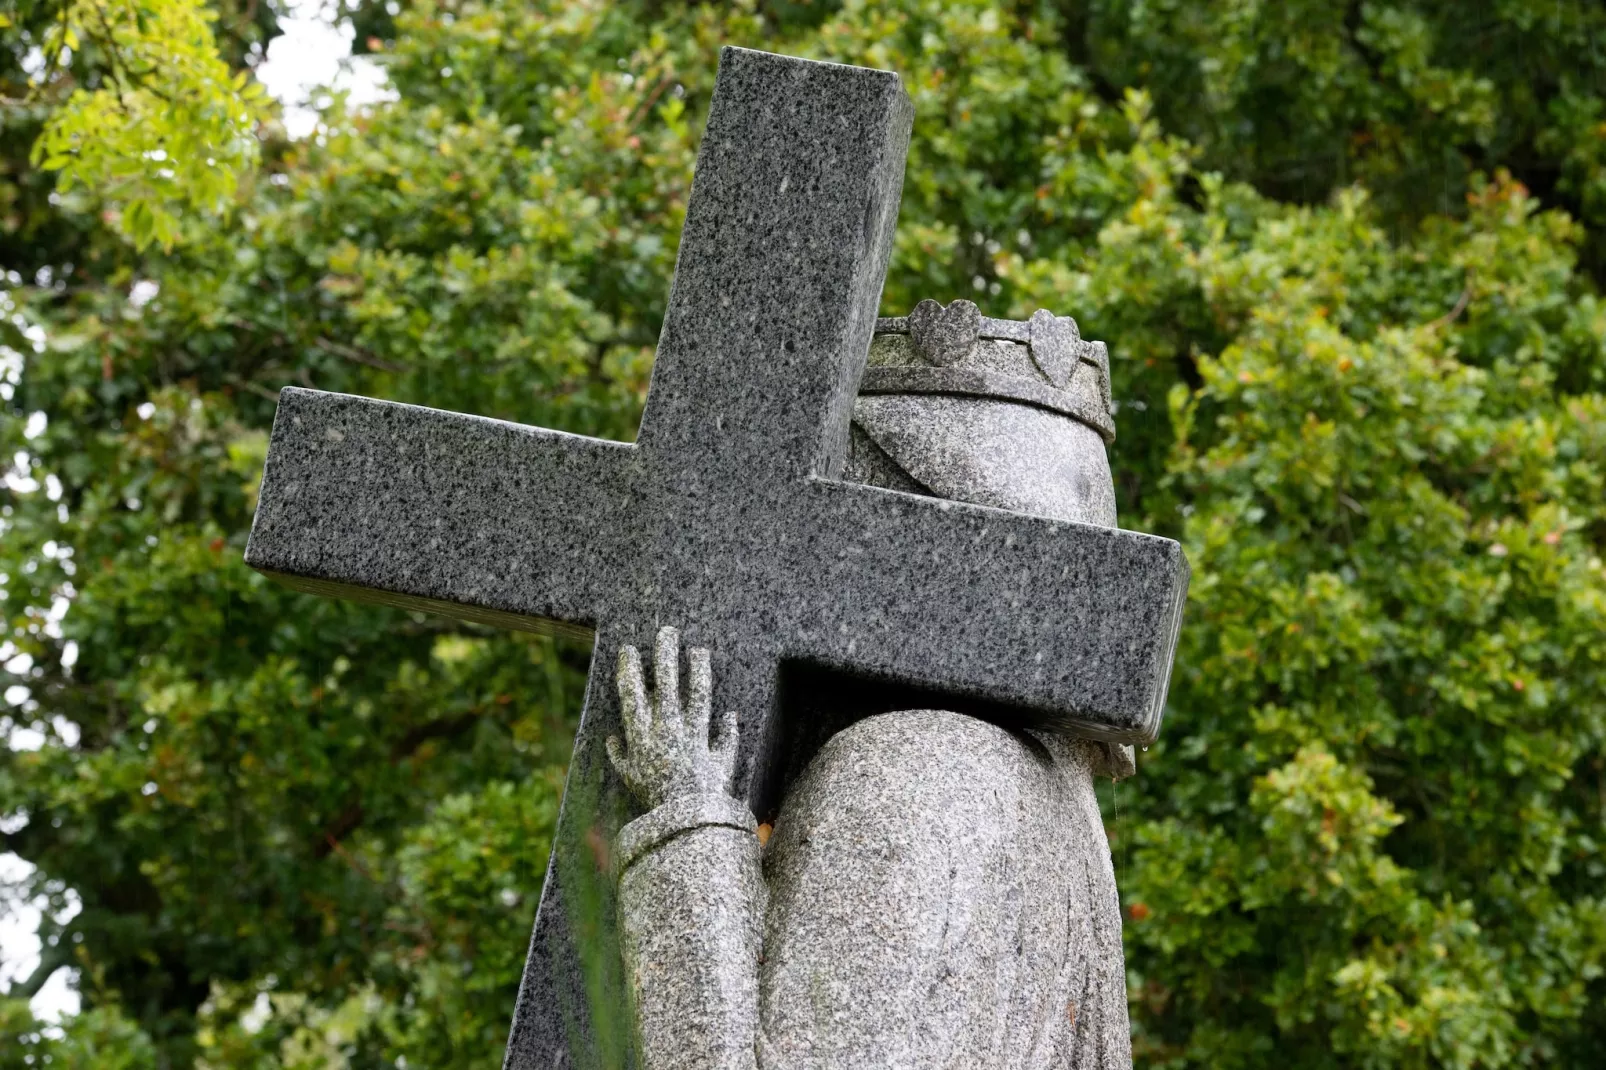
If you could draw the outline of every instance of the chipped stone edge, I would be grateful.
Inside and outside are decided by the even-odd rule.
[[[1106,777],[1114,781],[1119,781],[1135,775],[1136,769],[1135,751],[1133,745],[1109,742],[1092,742],[1093,752],[1092,771],[1095,776]]]
[[[622,878],[630,866],[667,841],[687,832],[704,827],[731,827],[757,836],[758,822],[747,805],[727,795],[699,794],[671,800],[624,826],[616,836],[614,859],[616,879]]]

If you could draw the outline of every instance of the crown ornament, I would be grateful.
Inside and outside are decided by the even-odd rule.
[[[1115,437],[1107,348],[1103,342],[1082,339],[1076,321],[1039,308],[1026,322],[984,317],[975,303],[961,298],[945,306],[931,298],[920,302],[906,317],[878,318],[865,373],[860,385],[860,394],[941,394],[999,399],[1037,406],[1072,417],[1097,431],[1109,444]]]

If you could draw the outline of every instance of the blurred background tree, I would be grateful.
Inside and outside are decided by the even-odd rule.
[[[885,309],[968,295],[999,316],[1052,307],[1111,345],[1121,438],[1112,449],[1125,525],[1183,538],[1195,578],[1164,737],[1106,802],[1123,895],[1137,1061],[1162,1067],[1593,1066],[1606,1046],[1606,350],[1606,11],[1594,2],[990,2],[773,0],[702,6],[659,0],[357,3],[344,11],[398,99],[360,110],[333,96],[312,135],[293,140],[250,86],[283,9],[266,0],[13,0],[0,27],[0,691],[0,831],[33,871],[12,895],[46,902],[41,966],[0,1001],[0,1066],[470,1067],[500,1060],[588,658],[581,646],[283,592],[241,565],[276,389],[295,382],[628,439],[642,402],[719,45],[733,43],[899,70],[918,113]],[[59,968],[75,969],[84,1011],[47,1031],[25,1002]]]

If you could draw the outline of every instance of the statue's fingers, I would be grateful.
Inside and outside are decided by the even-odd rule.
[[[679,633],[677,629],[667,626],[659,629],[656,639],[655,662],[655,696],[654,719],[670,728],[678,728],[681,716],[679,685]]]
[[[696,747],[710,747],[709,733],[712,701],[711,695],[712,687],[710,653],[706,648],[693,648],[688,653],[690,675],[688,701],[688,707],[685,712],[688,736]]]
[[[610,735],[605,741],[606,752],[616,772],[628,783],[631,779],[628,770],[627,761],[622,742],[618,736]]]
[[[621,707],[621,717],[629,745],[634,749],[645,746],[649,728],[650,707],[648,701],[639,653],[634,646],[624,645],[619,652],[616,678]]]
[[[740,736],[738,712],[733,710],[724,712],[720,717],[718,739],[711,749],[715,769],[721,779],[721,784],[726,791],[730,790],[735,774]]]

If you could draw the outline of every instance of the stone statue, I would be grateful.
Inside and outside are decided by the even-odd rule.
[[[1131,1066],[1119,908],[1110,855],[1094,793],[1094,777],[1130,774],[1132,749],[935,709],[894,710],[859,720],[829,738],[787,788],[772,838],[762,846],[749,806],[732,797],[737,712],[713,716],[719,691],[706,648],[687,651],[688,689],[681,699],[679,633],[667,627],[658,632],[650,694],[636,647],[622,647],[616,668],[624,737],[607,740],[607,754],[646,813],[620,830],[614,855],[623,950],[646,1070],[945,1067],[1008,1070]],[[1080,340],[1074,321],[1039,311],[1028,324],[985,319],[972,302],[924,302],[906,319],[880,320],[853,417],[847,478],[894,489],[1113,528],[1117,517],[1105,444],[1114,437],[1105,347]]]
[[[282,390],[245,561],[290,587],[515,628],[590,636],[593,664],[507,1048],[505,1070],[611,1067],[627,1063],[634,1016],[651,1066],[1122,1065],[1126,1056],[1116,904],[1090,778],[1130,763],[1128,745],[1158,738],[1189,574],[1176,541],[1117,528],[1105,444],[1112,436],[1106,355],[1067,319],[1039,311],[1027,323],[985,319],[971,302],[923,302],[904,319],[876,320],[896,222],[913,107],[895,73],[726,47],[722,50],[643,415],[634,443],[601,440],[477,416],[294,387]],[[653,697],[640,685],[639,652],[667,623],[694,649],[683,707],[675,633],[662,635]],[[779,824],[763,856],[752,833],[756,813]]]

